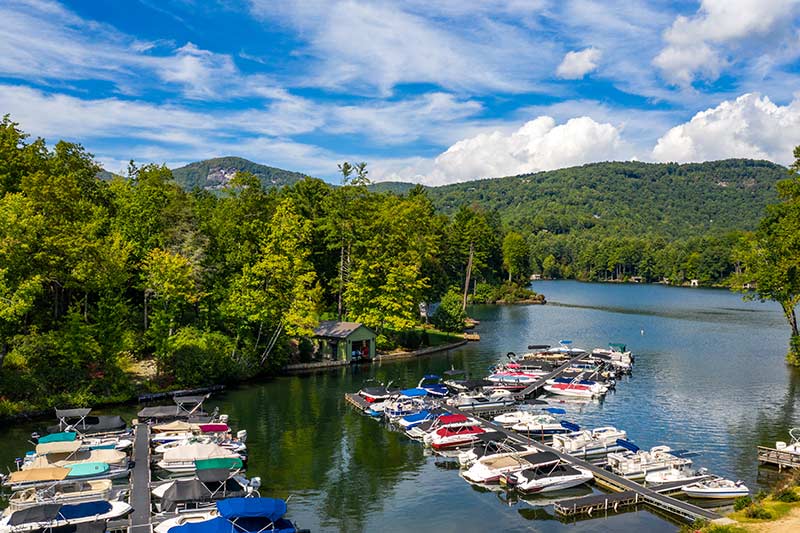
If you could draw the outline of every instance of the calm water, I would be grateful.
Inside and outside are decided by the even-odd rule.
[[[262,476],[265,496],[290,497],[290,517],[314,531],[371,532],[414,531],[422,527],[443,532],[502,531],[676,531],[676,526],[646,511],[565,524],[554,519],[551,508],[534,507],[530,502],[509,500],[504,493],[479,492],[462,480],[451,465],[426,453],[422,446],[353,411],[343,400],[343,393],[356,390],[369,378],[413,385],[423,373],[442,371],[454,365],[479,375],[510,351],[523,352],[528,344],[573,339],[578,346],[589,348],[625,341],[637,356],[634,372],[600,403],[567,406],[568,418],[584,426],[613,425],[627,430],[631,439],[644,448],[658,444],[702,452],[694,463],[756,487],[765,484],[756,467],[755,446],[785,439],[787,429],[800,423],[800,375],[783,364],[789,333],[777,305],[741,301],[740,296],[723,291],[638,285],[585,284],[566,282],[537,282],[534,288],[548,296],[549,306],[476,307],[471,314],[480,320],[481,341],[448,354],[382,364],[368,368],[349,368],[310,376],[281,378],[230,392],[216,399],[223,411],[230,413],[232,426],[249,429],[250,475]],[[24,439],[34,425],[0,429],[0,464],[9,464],[26,449]]]

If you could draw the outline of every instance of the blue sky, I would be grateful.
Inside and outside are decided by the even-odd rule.
[[[238,155],[259,162],[334,180],[337,161],[368,161],[374,180],[398,179],[435,184],[522,173],[606,160],[699,161],[733,157],[757,157],[787,164],[800,137],[800,0],[703,0],[699,1],[489,0],[345,0],[137,0],[97,1],[6,0],[0,4],[0,113],[8,113],[31,135],[82,142],[108,170],[120,171],[129,159],[178,165],[215,156]]]

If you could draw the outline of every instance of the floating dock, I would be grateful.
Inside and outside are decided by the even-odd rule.
[[[131,473],[130,504],[133,510],[129,518],[130,522],[128,533],[151,533],[152,529],[150,490],[151,475],[150,466],[150,445],[149,441],[150,427],[145,423],[138,423],[135,427],[135,432],[133,452],[134,466]]]
[[[793,453],[773,448],[758,446],[758,459],[759,463],[772,465],[778,467],[779,471],[785,468],[800,468],[800,455]]]

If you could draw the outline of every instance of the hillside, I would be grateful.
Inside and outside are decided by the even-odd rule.
[[[221,157],[192,163],[172,170],[173,175],[177,183],[187,190],[203,189],[212,191],[222,189],[238,171],[249,172],[257,176],[265,188],[286,186],[291,185],[304,178],[304,174],[263,165],[238,157]]]

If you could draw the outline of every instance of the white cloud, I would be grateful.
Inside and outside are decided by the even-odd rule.
[[[698,113],[688,122],[674,127],[659,139],[652,153],[654,159],[661,161],[686,162],[712,160],[736,157],[766,159],[787,165],[792,159],[792,151],[798,140],[794,132],[800,131],[800,100],[796,99],[784,106],[775,105],[768,97],[749,92],[731,101],[725,101],[713,108]]]
[[[375,174],[382,179],[411,179],[437,185],[474,179],[514,175],[577,165],[589,162],[630,158],[630,148],[621,140],[619,128],[607,123],[599,123],[588,117],[573,118],[559,125],[551,116],[541,116],[528,122],[512,133],[497,131],[481,134],[458,141],[441,154],[430,164],[426,165],[424,160],[413,160],[410,167],[397,169],[395,163],[388,171],[379,168]]]
[[[677,85],[688,86],[698,77],[712,81],[718,78],[722,70],[729,62],[726,45],[734,47],[747,41],[749,47],[739,46],[737,51],[744,57],[754,50],[759,51],[763,48],[770,49],[785,39],[794,19],[799,0],[702,0],[700,8],[693,17],[678,16],[664,34],[666,45],[652,62],[659,68],[666,79]]]
[[[582,78],[587,74],[597,69],[599,61],[601,57],[601,51],[593,47],[578,51],[571,51],[566,54],[557,68],[556,73],[558,77],[565,79],[578,79]]]

